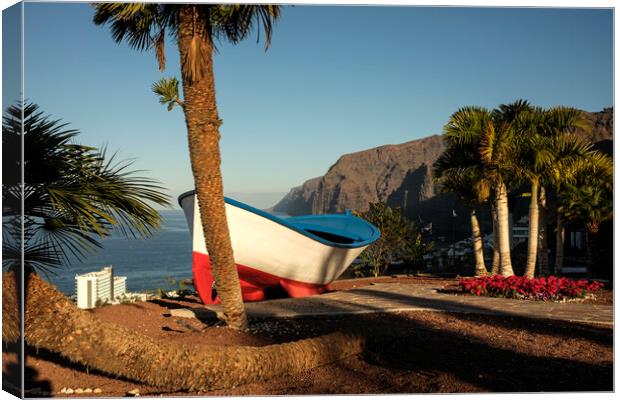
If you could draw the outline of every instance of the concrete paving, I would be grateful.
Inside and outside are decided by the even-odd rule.
[[[421,311],[439,311],[514,316],[613,325],[613,306],[588,304],[573,302],[558,303],[457,295],[439,292],[435,285],[396,283],[379,283],[374,285],[343,291],[335,292],[304,298],[271,300],[246,304],[246,310],[250,319],[277,318],[295,318],[313,316],[330,316],[375,313],[387,313]],[[221,306],[210,305],[175,311],[182,317],[196,317],[200,319],[212,319],[221,313]]]

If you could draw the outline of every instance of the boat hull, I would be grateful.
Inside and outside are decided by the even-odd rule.
[[[269,294],[279,292],[282,294],[282,290],[290,297],[304,297],[323,293],[331,288],[329,284],[312,284],[294,281],[279,277],[254,268],[239,264],[236,264],[238,271],[243,300],[247,302],[265,300]],[[209,255],[197,252],[193,252],[193,279],[195,288],[204,304],[217,304],[221,301],[217,295],[217,289],[213,287],[214,280],[211,269],[211,265]]]
[[[290,225],[284,220],[267,218],[264,212],[258,213],[249,207],[245,208],[227,199],[226,212],[234,255],[237,266],[244,301],[259,301],[264,299],[269,290],[284,290],[289,297],[302,297],[321,293],[328,290],[330,283],[339,277],[368,244],[331,245]],[[202,301],[207,304],[219,303],[219,298],[213,288],[213,279],[210,260],[205,243],[197,200],[194,194],[180,196],[180,203],[186,215],[192,236],[193,248],[193,275],[195,287]]]

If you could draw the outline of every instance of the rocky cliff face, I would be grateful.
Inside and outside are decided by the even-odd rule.
[[[577,133],[585,137],[589,137],[592,142],[595,143],[605,140],[613,140],[613,108],[606,108],[599,112],[587,113],[587,114],[591,130],[587,135],[585,132],[579,132]]]
[[[438,134],[426,138],[397,145],[388,145],[342,156],[328,171],[324,176],[308,180],[301,186],[294,189],[274,207],[274,211],[297,215],[307,213],[319,214],[324,213],[342,212],[347,209],[366,210],[369,202],[383,201],[402,207],[431,198],[434,194],[432,179],[432,165],[445,148],[442,138]]]
[[[444,194],[437,195],[433,182],[432,169],[433,164],[445,148],[442,138],[439,134],[397,145],[388,145],[342,156],[328,171],[324,176],[310,179],[301,186],[292,189],[272,210],[293,215],[343,212],[347,209],[358,210],[367,210],[369,202],[383,201],[392,206],[402,207],[405,215],[419,222],[432,223],[434,235],[455,236],[459,236],[468,234],[467,212],[455,196]],[[613,137],[613,108],[607,108],[600,112],[587,114],[593,130],[587,135],[595,142],[609,142]],[[456,211],[457,218],[454,218],[452,209]]]
[[[312,206],[320,181],[323,177],[316,177],[306,181],[303,185],[292,188],[289,193],[272,208],[272,211],[279,212],[291,215],[300,215],[313,214]],[[315,214],[319,214],[321,212],[314,212]]]

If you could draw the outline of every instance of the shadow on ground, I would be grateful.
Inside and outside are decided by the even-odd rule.
[[[279,343],[341,330],[364,335],[367,339],[367,347],[363,354],[328,366],[320,367],[301,375],[278,378],[266,382],[246,385],[232,390],[206,393],[217,394],[293,394],[470,392],[613,391],[613,330],[609,327],[521,317],[513,315],[502,316],[486,314],[489,310],[468,304],[461,312],[413,312],[390,314],[371,313],[360,315],[286,319],[253,320],[253,332],[237,336],[239,345],[247,344],[252,336],[262,337],[266,343]],[[413,298],[395,293],[379,292],[374,295],[385,297],[396,303],[410,304],[414,301],[435,310],[457,309],[465,305],[446,299]],[[86,368],[49,352],[39,351],[37,357],[69,368],[115,378]],[[330,304],[331,311],[345,310],[348,304]],[[160,306],[174,308],[173,302],[165,301]],[[149,395],[166,392],[153,389]],[[40,384],[36,381],[28,384],[30,388]],[[28,348],[26,353],[34,355],[34,349]],[[368,311],[379,311],[369,306]],[[218,328],[225,334],[228,329]]]

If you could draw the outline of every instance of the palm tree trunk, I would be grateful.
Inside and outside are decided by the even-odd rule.
[[[491,203],[492,212],[493,234],[493,258],[491,271],[491,275],[495,275],[499,274],[500,261],[499,244],[499,234],[498,221],[497,204],[494,200]]]
[[[489,275],[484,262],[483,243],[479,223],[476,213],[475,209],[472,208],[470,211],[470,215],[472,231],[473,239],[473,250],[475,258],[475,276],[484,276]]]
[[[497,200],[499,240],[500,264],[500,274],[503,276],[510,276],[514,275],[511,260],[510,242],[509,221],[507,190],[504,183],[500,182],[497,191]]]
[[[540,218],[539,234],[538,236],[539,240],[538,244],[539,246],[538,255],[541,275],[546,276],[550,275],[548,250],[547,239],[547,205],[546,192],[545,188],[541,185],[540,190],[539,202],[540,208]]]
[[[596,234],[586,229],[586,278],[592,278],[593,274],[594,258],[593,253],[594,235]]]
[[[47,283],[35,274],[31,274],[27,288],[24,321],[26,343],[31,346],[48,350],[95,370],[142,383],[176,391],[183,390],[209,390],[231,387],[255,381],[302,371],[359,353],[362,349],[364,341],[362,337],[338,332],[314,338],[288,343],[261,347],[235,346],[190,345],[159,341],[115,324],[104,324],[91,313],[78,308],[53,286]],[[4,273],[2,283],[3,312],[2,317],[2,334],[4,343],[19,342],[18,303],[13,273]]]
[[[534,278],[536,263],[538,246],[539,224],[539,210],[538,206],[539,184],[537,180],[533,180],[531,183],[531,195],[529,211],[529,221],[528,244],[528,249],[526,265],[524,276],[530,278]]]
[[[239,280],[230,239],[225,209],[223,190],[223,181],[220,168],[221,160],[219,145],[220,134],[219,127],[221,123],[217,112],[213,67],[213,45],[205,31],[205,26],[195,16],[195,6],[187,5],[182,7],[179,13],[179,24],[178,43],[182,68],[184,104],[184,110],[187,128],[191,162],[203,231],[210,259],[212,271],[223,308],[224,318],[231,328],[243,330],[248,326]],[[191,68],[185,64],[191,63],[191,59],[199,57],[201,52],[206,65],[201,66],[203,75],[197,79],[188,72]]]
[[[562,270],[564,254],[565,238],[565,228],[562,217],[558,211],[556,222],[556,247],[555,256],[554,275],[560,275]]]

